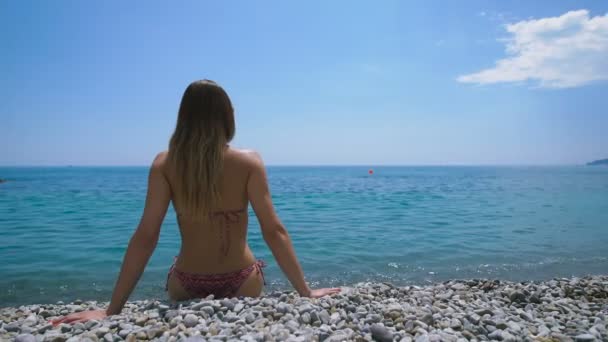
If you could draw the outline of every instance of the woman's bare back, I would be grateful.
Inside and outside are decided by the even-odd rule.
[[[179,270],[195,273],[213,274],[231,272],[245,268],[256,261],[247,243],[248,205],[247,184],[252,166],[252,152],[245,150],[238,150],[228,147],[224,155],[224,162],[220,179],[220,204],[213,208],[209,219],[203,221],[190,217],[182,212],[183,204],[175,202],[175,194],[180,191],[175,172],[164,161],[164,170],[172,192],[172,201],[177,215],[182,242],[180,251],[176,266]]]

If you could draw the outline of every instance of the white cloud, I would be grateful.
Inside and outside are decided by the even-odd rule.
[[[507,57],[497,61],[495,67],[487,69],[471,74],[461,76],[456,79],[460,82],[483,84],[510,82],[537,81],[540,87],[555,88],[564,88],[581,86],[595,81],[608,80],[608,14],[590,18],[587,10],[569,11],[558,17],[551,17],[521,21],[506,25],[506,30],[511,36],[505,40]]]

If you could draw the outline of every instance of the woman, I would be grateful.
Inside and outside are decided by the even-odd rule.
[[[145,209],[139,225],[129,243],[121,270],[108,309],[78,312],[56,320],[54,324],[80,322],[92,319],[102,319],[108,315],[119,314],[136,284],[156,246],[161,226],[171,200],[176,211],[182,242],[180,252],[168,274],[166,290],[170,299],[176,301],[204,297],[213,293],[215,297],[260,296],[264,282],[262,270],[264,263],[255,259],[247,243],[248,203],[252,206],[261,226],[262,234],[282,270],[301,297],[319,297],[339,292],[339,287],[311,290],[306,283],[288,234],[274,210],[262,160],[256,152],[234,149],[228,145],[236,132],[232,104],[226,92],[213,81],[203,80],[190,83],[182,98],[175,131],[170,141],[169,150],[158,154],[150,169]]]

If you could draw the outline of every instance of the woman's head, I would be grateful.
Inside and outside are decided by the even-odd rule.
[[[219,178],[223,163],[224,150],[235,134],[234,111],[230,100],[226,92],[215,82],[208,80],[200,80],[192,83],[187,87],[183,95],[179,109],[176,127],[169,144],[169,160],[175,171],[178,178],[179,188],[175,195],[176,199],[187,215],[200,218],[207,216],[219,200]]]
[[[234,112],[231,101],[223,88],[213,81],[209,80],[202,80],[193,82],[188,86],[183,94],[178,114],[176,133],[196,139],[205,139],[211,143],[217,141],[222,140],[226,143],[232,140],[235,132]]]

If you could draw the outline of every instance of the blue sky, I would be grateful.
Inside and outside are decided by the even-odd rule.
[[[162,2],[4,1],[0,3],[1,74],[0,83],[0,165],[148,165],[158,151],[165,149],[175,124],[177,108],[184,88],[194,79],[211,78],[224,86],[235,104],[237,121],[235,146],[258,149],[268,164],[575,164],[608,157],[608,56],[608,18],[608,4],[604,1],[390,1],[373,2],[331,1],[282,2],[276,1],[204,1]]]

